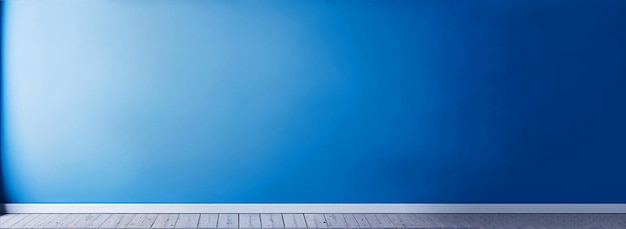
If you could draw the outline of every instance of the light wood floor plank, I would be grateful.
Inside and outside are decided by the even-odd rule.
[[[349,228],[360,228],[360,227],[356,219],[353,214],[343,214],[345,221],[346,219],[346,223],[348,227]]]
[[[419,226],[417,227],[426,227],[430,225],[430,217],[427,216],[429,215],[423,214],[414,214],[416,215],[411,215],[411,218],[415,219],[412,221]],[[476,220],[474,219],[473,219],[471,220]]]
[[[348,228],[353,228],[359,224],[361,218],[371,221],[367,224],[376,228],[386,225],[385,218],[398,228],[537,228],[551,229],[556,228],[626,228],[626,214],[374,214],[370,215],[356,214],[342,214]],[[20,214],[1,217],[0,227],[5,228],[57,228],[66,228],[70,227],[85,228],[106,227],[107,223],[114,227],[124,218],[122,214]],[[210,214],[188,214],[184,215],[170,214],[165,214],[163,228],[173,224],[175,226],[190,225],[184,222],[191,222],[191,229],[196,217],[205,221],[205,225],[217,226],[217,217],[213,220]],[[315,221],[316,214],[307,214],[306,218],[303,214],[285,214],[281,217],[286,228],[299,228],[306,227],[307,218]],[[339,227],[344,224],[334,222],[341,222],[340,217],[333,217],[331,213],[324,215],[325,225],[329,227]],[[279,227],[284,226],[266,222],[265,226]],[[138,217],[134,215],[131,221],[139,222]],[[149,214],[156,222],[157,214]],[[261,228],[264,224],[263,216],[259,215],[261,219]],[[310,225],[311,228],[325,226],[322,221],[322,226]],[[264,219],[272,219],[269,213]],[[277,219],[273,222],[282,222]],[[245,214],[240,218],[245,219]],[[245,224],[242,220],[241,227]],[[147,213],[145,220],[149,217]]]
[[[77,217],[64,227],[65,228],[78,228],[75,226],[89,216],[89,214],[75,214],[79,216]]]
[[[259,214],[239,214],[239,228],[261,228],[261,219]]]
[[[323,214],[304,214],[305,218],[308,228],[327,228],[327,224],[326,222]]]
[[[5,215],[0,215],[0,225],[3,222],[7,221],[11,218],[19,214],[3,214]]]
[[[60,214],[46,214],[46,217],[42,217],[38,222],[30,226],[30,228],[42,228],[49,223],[60,216],[62,215]]]
[[[414,228],[419,227],[419,224],[418,224],[416,219],[413,216],[413,214],[395,214],[393,215],[397,215],[400,220],[405,226],[407,228]],[[393,223],[397,225],[395,222]]]
[[[365,216],[365,214],[353,214],[357,220],[358,223],[361,228],[371,228],[371,226],[367,220]]]
[[[387,216],[392,223],[396,228],[405,228],[409,227],[408,222],[405,222],[404,218],[402,218],[401,219],[400,214],[387,214]]]
[[[8,228],[8,226],[6,227],[2,227],[2,225],[6,222],[7,222],[12,218],[18,215],[16,214],[6,214],[4,215],[0,214],[0,228]]]
[[[346,221],[343,215],[344,214],[324,214],[327,224],[329,228],[348,228]]]
[[[70,224],[71,225],[77,220],[84,215],[80,214],[69,214],[69,216],[64,218],[64,219],[57,224],[56,228],[68,228]]]
[[[25,228],[26,225],[29,225],[33,223],[33,222],[36,223],[38,219],[39,218],[44,216],[41,214],[31,214],[29,217],[25,218],[19,222],[18,222],[9,228]]]
[[[65,226],[65,228],[78,228],[78,224],[79,224],[85,220],[87,220],[87,216],[88,217],[91,215],[89,214],[76,214],[79,216],[72,221],[72,222]]]
[[[139,228],[139,226],[145,219],[147,215],[148,214],[136,214],[131,220],[127,226],[125,227],[128,228]]]
[[[305,219],[304,214],[283,214],[283,217],[285,228],[293,229],[300,228],[307,228],[306,220]]]
[[[197,228],[199,220],[200,214],[180,214],[175,226],[175,228]]]
[[[130,222],[131,222],[135,215],[136,214],[122,214],[122,218],[121,219],[117,225],[116,228],[126,228]]]
[[[397,214],[386,214],[387,218],[391,221],[395,228],[406,228],[406,225],[402,222]]]
[[[40,216],[23,225],[22,228],[32,228],[36,227],[36,225],[43,221],[45,221],[49,216],[49,214],[41,214]]]
[[[166,228],[175,228],[175,226],[179,216],[179,214],[170,214],[167,221]]]
[[[105,229],[116,228],[119,223],[122,219],[124,215],[122,214],[112,214],[100,227],[100,228]]]
[[[89,224],[86,228],[98,228],[112,215],[110,214],[99,214],[94,221]]]
[[[158,215],[159,214],[147,214],[145,217],[145,218],[138,227],[139,228],[151,228],[155,221]]]
[[[81,218],[81,219],[77,221],[73,224],[68,227],[71,228],[85,228],[98,217],[99,214],[89,214],[87,215]]]
[[[0,221],[0,228],[9,228],[13,225],[27,217],[30,214],[19,214],[12,217],[6,221]]]
[[[25,225],[29,223],[39,217],[43,215],[40,214],[29,214],[28,216],[17,222],[8,228],[21,228]]]
[[[60,214],[59,216],[53,219],[49,222],[41,227],[42,228],[57,228],[60,223],[64,221],[67,217],[68,217],[72,214]]]
[[[217,228],[218,214],[201,214],[200,219],[198,224],[198,228]]]
[[[238,214],[219,214],[218,217],[217,228],[238,228]]]
[[[156,219],[151,228],[165,228],[169,215],[170,214],[159,214]]]
[[[157,218],[151,228],[174,228],[177,220],[178,218],[178,214],[159,214],[157,217]]]
[[[394,228],[395,226],[387,216],[386,214],[365,214],[365,216],[370,225],[374,228]]]
[[[284,228],[284,224],[282,215],[280,214],[261,214],[261,220],[262,228]]]

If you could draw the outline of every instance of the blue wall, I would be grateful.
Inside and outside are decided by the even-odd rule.
[[[4,9],[2,168],[9,202],[21,203],[54,202],[400,202],[496,202],[626,202],[626,56],[625,1],[277,1],[58,1],[6,1]]]

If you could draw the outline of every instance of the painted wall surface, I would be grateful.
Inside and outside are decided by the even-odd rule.
[[[293,1],[98,1],[58,0],[54,1],[5,1],[3,32],[3,106],[2,167],[8,200],[17,203],[204,203],[275,202],[488,203],[626,202],[626,28],[626,1],[315,1],[311,0]]]
[[[2,148],[0,148],[0,214],[7,212],[3,204],[7,202],[6,192],[6,188],[4,186],[4,178],[2,166],[3,162],[2,163],[3,157]],[[3,91],[2,82],[2,78],[1,80],[4,65],[2,64],[4,55],[3,56],[2,51],[3,37],[4,39],[2,25],[4,25],[4,17],[0,14],[0,101],[2,101],[2,89]],[[0,2],[0,13],[4,12],[3,8],[4,4]],[[0,115],[3,115],[3,106],[0,105]],[[0,122],[0,131],[3,127],[3,123]]]

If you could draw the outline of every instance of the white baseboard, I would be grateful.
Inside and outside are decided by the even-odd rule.
[[[626,204],[4,204],[8,213],[626,213]]]

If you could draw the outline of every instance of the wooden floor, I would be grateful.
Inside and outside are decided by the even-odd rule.
[[[486,228],[597,228],[626,229],[626,214],[8,214],[0,216],[0,228]]]

